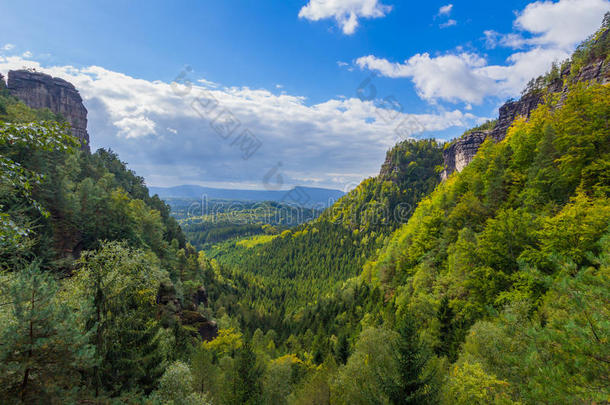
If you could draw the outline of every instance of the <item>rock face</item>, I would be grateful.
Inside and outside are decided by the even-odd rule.
[[[203,286],[201,286],[192,294],[191,301],[191,308],[192,310],[196,310],[199,306],[199,305],[208,306],[208,297],[207,292]]]
[[[494,128],[489,131],[475,131],[458,138],[443,151],[444,171],[440,174],[443,180],[447,179],[450,174],[456,171],[460,171],[473,160],[480,145],[489,137],[498,142],[504,139],[510,126],[516,118],[521,117],[529,118],[532,111],[540,104],[544,102],[544,92],[534,92],[523,95],[518,101],[509,101],[500,107],[498,120]],[[603,84],[610,83],[610,63],[604,59],[600,59],[591,62],[586,65],[572,78],[572,82],[595,82]],[[570,77],[570,71],[569,67],[561,73],[561,77],[552,82],[545,90],[549,93],[565,93],[568,87],[564,85],[564,79]]]
[[[583,67],[575,77],[575,81],[597,81],[602,84],[606,84],[610,82],[610,64],[605,60],[600,60],[589,64]]]
[[[450,174],[457,170],[459,172],[474,158],[480,146],[490,134],[491,131],[474,131],[458,139],[443,151],[444,165],[445,169],[441,174],[441,179],[446,180]]]
[[[400,174],[400,169],[398,161],[399,160],[397,155],[398,151],[398,145],[393,147],[393,148],[386,152],[386,157],[381,167],[379,175],[380,179],[387,181],[392,181],[399,172]]]
[[[87,112],[79,93],[73,85],[65,80],[41,73],[27,70],[9,71],[7,86],[10,93],[32,108],[47,108],[56,114],[61,114],[71,126],[73,135],[81,141],[81,148],[89,152],[89,136],[87,132]]]
[[[533,110],[543,101],[543,97],[542,93],[535,93],[533,94],[527,94],[517,101],[510,101],[501,106],[499,110],[499,115],[496,126],[491,130],[490,135],[495,141],[500,141],[504,139],[510,126],[516,118],[521,116],[528,118]],[[459,172],[462,169],[458,169]]]
[[[207,306],[208,300],[207,292],[203,286],[197,288],[190,297],[184,297],[182,300],[177,297],[175,286],[171,283],[163,282],[160,286],[157,295],[156,300],[159,310],[158,314],[162,324],[166,327],[168,327],[176,323],[180,324],[190,331],[191,335],[205,341],[213,340],[218,334],[218,327],[215,321],[209,319],[197,310],[200,304]]]

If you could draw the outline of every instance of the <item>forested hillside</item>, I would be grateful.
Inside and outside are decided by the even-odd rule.
[[[403,143],[387,154],[403,164],[385,165],[379,177],[367,180],[312,223],[253,248],[228,246],[218,260],[226,265],[225,272],[240,283],[231,293],[216,295],[217,310],[234,318],[240,326],[256,336],[266,354],[292,353],[321,367],[299,383],[285,387],[289,402],[300,403],[358,403],[585,403],[608,400],[608,271],[609,194],[610,112],[608,85],[580,81],[581,70],[596,64],[607,70],[609,39],[607,18],[603,29],[579,47],[573,58],[530,84],[524,93],[538,92],[545,100],[528,117],[516,120],[501,143],[487,138],[470,164],[428,193],[436,185],[437,145],[420,141]],[[418,206],[404,225],[383,213],[378,207],[391,207],[406,201]],[[280,338],[272,353],[265,349],[269,332]],[[412,167],[426,168],[415,177],[408,177]],[[418,196],[427,194],[419,204]]]
[[[243,274],[259,276],[259,281],[271,288],[280,288],[287,296],[282,305],[287,305],[287,309],[292,310],[330,291],[336,283],[358,275],[369,256],[382,245],[391,232],[408,219],[419,200],[434,189],[440,180],[438,173],[442,160],[442,147],[433,140],[409,141],[396,145],[387,155],[386,161],[379,176],[367,179],[328,209],[316,220],[281,233],[279,237],[270,240],[251,249],[232,243],[212,250],[213,257],[227,267]]]
[[[610,17],[608,13],[600,30],[578,48],[572,58],[529,84],[522,95],[542,97],[528,116],[515,119],[503,139],[486,138],[468,165],[441,181],[444,145],[432,140],[407,140],[391,148],[378,176],[367,179],[313,221],[283,231],[268,223],[261,234],[209,244],[200,252],[188,242],[165,202],[150,194],[143,181],[113,151],[101,149],[92,154],[80,148],[62,117],[47,110],[33,110],[0,88],[0,404],[124,403],[151,404],[598,404],[610,401],[610,68]],[[581,73],[596,68],[596,81]],[[494,120],[476,131],[498,126]]]
[[[187,245],[178,224],[169,214],[169,208],[158,197],[150,197],[142,179],[126,168],[114,153],[101,149],[92,155],[78,149],[78,141],[70,135],[61,118],[46,110],[32,110],[2,90],[0,97],[0,196],[0,232],[1,301],[0,314],[0,403],[65,403],[77,399],[123,396],[129,392],[145,394],[157,387],[159,378],[170,362],[187,353],[191,345],[201,340],[198,327],[215,333],[215,326],[202,315],[203,307],[198,308],[197,290],[201,287],[202,275],[196,251]],[[171,296],[172,302],[163,302],[163,294]]]

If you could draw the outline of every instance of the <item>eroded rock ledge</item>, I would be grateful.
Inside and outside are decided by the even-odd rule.
[[[494,128],[488,131],[473,131],[453,141],[443,152],[444,169],[440,176],[444,180],[455,171],[459,172],[471,162],[482,143],[489,137],[498,142],[504,139],[510,126],[516,118],[523,117],[527,119],[535,108],[544,101],[544,92],[532,92],[524,95],[517,101],[509,101],[500,107],[498,120]],[[610,63],[604,59],[594,61],[581,68],[575,76],[571,78],[571,82],[594,82],[604,84],[610,83]],[[563,83],[570,75],[570,67],[561,72],[560,77],[551,83],[546,90],[547,93],[565,93],[568,87]],[[559,101],[560,105],[563,97]]]
[[[73,135],[81,141],[83,150],[90,151],[89,144],[89,135],[87,131],[87,110],[84,105],[80,94],[72,84],[60,78],[53,77],[47,74],[28,70],[11,70],[8,74],[7,88],[11,94],[21,100],[28,106],[36,109],[47,108],[56,114],[61,114],[71,126]]]

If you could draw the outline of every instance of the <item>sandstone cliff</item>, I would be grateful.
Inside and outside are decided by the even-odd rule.
[[[592,46],[600,45],[601,52],[592,56],[589,60],[572,75],[572,64],[567,64],[557,78],[549,82],[543,90],[539,89],[526,92],[519,100],[506,102],[499,110],[499,115],[495,127],[488,131],[474,131],[466,134],[452,142],[443,152],[444,170],[440,175],[443,180],[456,171],[461,171],[474,157],[480,145],[490,136],[496,142],[504,139],[509,128],[515,119],[519,117],[529,118],[530,114],[540,103],[544,102],[545,95],[551,93],[566,93],[569,83],[584,82],[595,82],[603,84],[610,83],[610,60],[606,57],[608,52],[607,45],[610,40],[610,31],[606,31],[593,42]],[[563,94],[559,102],[563,99]]]
[[[441,175],[441,179],[445,180],[449,175],[455,171],[461,171],[474,157],[480,146],[485,140],[490,135],[491,131],[474,131],[456,140],[452,143],[443,151],[444,169]]]
[[[81,141],[83,150],[90,151],[89,144],[89,136],[87,132],[87,112],[79,93],[73,85],[65,80],[41,73],[27,70],[9,71],[7,87],[11,94],[21,100],[28,106],[32,108],[47,108],[57,114],[61,114],[71,126],[73,135]]]

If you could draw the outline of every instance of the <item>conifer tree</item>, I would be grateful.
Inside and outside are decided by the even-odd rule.
[[[455,315],[449,303],[449,298],[445,295],[441,300],[437,314],[437,318],[440,324],[439,333],[439,338],[440,342],[436,348],[436,352],[439,356],[442,355],[447,356],[451,361],[455,361],[457,354],[457,344],[455,336],[455,332],[454,319]]]
[[[253,350],[250,342],[246,341],[237,353],[236,366],[236,372],[235,396],[236,404],[254,405],[261,403],[261,396],[262,392],[261,379],[262,371],[257,362],[256,356]]]
[[[5,277],[1,280],[0,335],[0,398],[9,402],[21,401],[29,404],[42,398],[49,402],[69,397],[68,387],[79,387],[80,372],[92,366],[93,348],[87,344],[88,335],[84,333],[75,315],[67,305],[58,299],[58,285],[51,275],[38,270],[38,265],[34,263],[22,270]]]
[[[395,352],[398,375],[398,381],[387,384],[388,397],[393,404],[407,405],[428,404],[433,402],[432,375],[426,373],[426,366],[430,357],[426,350],[420,343],[416,327],[413,319],[410,315],[406,315],[399,323],[397,331],[399,335],[396,345]]]
[[[341,334],[338,339],[336,344],[335,351],[335,356],[341,365],[346,363],[350,353],[349,346],[349,342],[346,334]]]
[[[93,379],[96,395],[100,394],[100,387],[114,393],[139,387],[146,392],[150,392],[163,371],[162,354],[158,349],[157,332],[160,327],[156,317],[155,297],[159,287],[161,274],[152,261],[149,256],[141,251],[129,249],[124,243],[110,242],[104,244],[101,249],[95,252],[86,252],[81,259],[83,266],[78,275],[77,285],[84,298],[88,297],[92,300],[93,312],[88,325],[93,334],[92,339],[100,363],[94,368]]]

